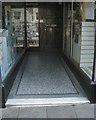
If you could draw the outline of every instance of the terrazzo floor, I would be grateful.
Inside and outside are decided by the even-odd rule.
[[[21,80],[16,93],[18,95],[49,95],[62,94],[60,95],[67,94],[77,94],[78,92],[74,86],[66,71],[64,67],[64,65],[61,60],[61,56],[58,53],[54,52],[30,52],[28,55],[26,65],[23,73],[22,76]]]

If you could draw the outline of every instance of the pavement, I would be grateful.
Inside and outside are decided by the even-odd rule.
[[[92,120],[96,120],[96,105],[92,104],[83,104],[79,105],[72,105],[56,106],[40,106],[36,107],[38,106],[28,107],[13,107],[7,108],[0,110],[0,117],[2,112],[2,120],[11,120],[9,119],[14,120],[14,119],[17,120],[21,119],[24,120],[22,119],[26,120],[24,119],[25,117],[26,119],[27,120],[29,118],[64,118],[69,120],[70,119],[74,120],[78,120],[82,118],[82,120],[84,119],[85,120],[85,119]]]

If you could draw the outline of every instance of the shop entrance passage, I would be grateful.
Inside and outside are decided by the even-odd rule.
[[[14,33],[13,35],[17,34],[16,41],[18,44],[17,49],[18,47],[18,54],[20,54],[21,50],[24,46],[24,50],[22,53],[22,57],[19,59],[21,60],[18,66],[19,66],[17,72],[13,85],[11,89],[7,100],[6,105],[14,105],[31,104],[35,104],[36,99],[45,99],[45,103],[48,99],[46,98],[52,98],[53,100],[53,104],[56,99],[56,98],[60,98],[64,99],[62,103],[72,103],[73,102],[78,103],[82,103],[89,102],[86,97],[85,93],[84,92],[80,86],[76,78],[69,68],[64,60],[62,53],[63,53],[63,36],[64,33],[65,37],[68,32],[70,33],[70,31],[65,32],[63,29],[64,26],[66,30],[69,30],[70,26],[67,27],[63,25],[63,4],[57,3],[41,3],[37,4],[29,3],[24,4],[24,9],[20,8],[17,10],[16,6],[12,8],[13,12],[12,11],[13,19],[13,27]],[[69,21],[65,24],[69,26],[70,20],[70,16],[68,16]],[[68,41],[66,41],[66,45],[68,45]],[[65,102],[65,98],[69,98]],[[57,102],[61,103],[61,99],[59,102],[57,99]],[[49,99],[48,104],[51,104]],[[70,97],[72,100],[74,101],[70,101]],[[39,100],[38,105],[40,102]],[[37,49],[32,49],[35,48]]]
[[[74,103],[74,102],[78,103],[82,103],[89,102],[86,98],[86,97],[82,89],[78,83],[75,77],[68,67],[66,63],[64,61],[62,57],[62,55],[60,51],[45,51],[47,52],[41,51],[43,52],[27,52],[25,57],[22,63],[16,78],[10,93],[6,104],[7,106],[14,105],[22,105],[47,104],[56,104],[59,102],[66,103]],[[70,100],[69,98],[71,98],[71,102]],[[59,97],[60,99],[60,100],[58,99]],[[56,100],[55,102],[53,101]],[[56,102],[57,100],[57,103]]]

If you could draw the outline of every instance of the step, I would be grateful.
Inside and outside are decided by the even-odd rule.
[[[13,106],[50,106],[65,105],[74,105],[86,103],[90,103],[90,101],[85,97],[71,97],[69,98],[39,98],[35,99],[37,98],[31,99],[8,99],[6,103],[7,108],[8,107]]]

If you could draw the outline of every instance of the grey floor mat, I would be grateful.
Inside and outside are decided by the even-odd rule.
[[[28,58],[25,69],[20,82],[19,87],[18,85],[17,95],[38,95],[60,94],[73,94],[78,93],[69,77],[64,68],[64,66],[60,59],[60,55],[59,57],[58,53],[52,52],[54,53],[48,52],[31,52],[33,53],[29,53]]]

